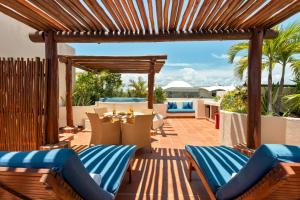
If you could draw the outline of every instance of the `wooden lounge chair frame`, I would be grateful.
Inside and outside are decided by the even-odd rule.
[[[50,169],[40,169],[20,168],[16,168],[0,167],[0,199],[21,199],[25,200],[36,199],[42,199],[75,200],[83,200],[83,199],[59,174]],[[131,183],[132,177],[132,158],[127,167],[127,171],[129,174],[129,183]],[[126,173],[123,174],[122,181],[124,178]]]
[[[272,199],[283,199],[281,200],[290,199],[300,199],[300,163],[287,163],[281,162],[266,174],[260,181],[247,191],[236,199],[241,200],[249,200]],[[188,174],[189,182],[191,179],[192,172],[194,169],[199,176],[211,200],[216,200],[216,196],[211,189],[202,171],[197,165],[195,161],[190,153],[186,151],[186,155],[188,159],[189,172]]]

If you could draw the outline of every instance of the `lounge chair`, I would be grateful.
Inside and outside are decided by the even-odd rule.
[[[0,199],[52,199],[75,200],[80,199],[93,200],[98,199],[107,200],[111,200],[115,198],[123,178],[128,170],[131,177],[131,161],[135,152],[135,146],[131,145],[126,146],[104,145],[90,147],[78,154],[71,149],[58,149],[47,151],[15,152],[0,152]],[[93,180],[89,173],[98,174],[101,179],[100,184]]]
[[[300,147],[296,146],[273,144],[269,144],[260,146],[250,158],[246,156],[238,151],[228,147],[223,146],[207,147],[186,145],[186,153],[189,163],[189,178],[191,182],[192,169],[196,171],[209,195],[210,199],[226,200],[233,199],[250,199],[254,200],[265,199],[300,199]]]

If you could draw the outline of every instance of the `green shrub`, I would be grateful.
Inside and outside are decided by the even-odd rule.
[[[242,113],[246,113],[247,111],[247,92],[246,88],[245,88],[239,87],[241,88],[236,88],[235,90],[227,92],[223,97],[221,103],[221,109],[226,111]]]
[[[166,94],[164,90],[163,91],[162,87],[158,86],[156,88],[155,86],[154,95],[154,103],[164,103],[166,100]]]
[[[300,94],[290,94],[292,95],[288,95],[284,97],[283,98],[283,103],[287,109],[286,113],[283,115],[287,116],[296,117],[300,117]]]
[[[73,105],[76,106],[82,106],[91,105],[95,104],[95,101],[99,100],[100,97],[108,97],[119,96],[121,89],[122,85],[121,74],[115,73],[111,73],[107,71],[103,71],[99,73],[85,72],[84,72],[78,75],[74,86],[73,97]]]

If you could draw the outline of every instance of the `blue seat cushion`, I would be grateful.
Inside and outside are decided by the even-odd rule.
[[[168,109],[167,112],[170,113],[193,113],[196,111],[193,109],[182,109],[179,108],[175,109]]]
[[[168,102],[168,109],[177,109],[177,105],[176,102]]]
[[[44,151],[18,152],[0,152],[0,167],[27,168],[31,168],[35,169],[44,168],[52,169],[62,176],[67,183],[82,197],[88,200],[92,200],[96,199],[100,196],[106,200],[110,200],[114,198],[114,196],[108,192],[99,187],[90,176],[87,170],[85,169],[78,156],[72,149],[54,149],[56,150]]]
[[[185,109],[193,109],[193,102],[183,102],[182,104],[182,108]]]
[[[101,175],[101,180],[100,187],[109,192],[115,195],[121,185],[122,179],[126,171],[131,158],[133,157],[136,149],[136,145],[98,145],[89,148],[79,153],[80,159],[89,173],[95,173]]]
[[[217,199],[233,199],[237,197],[245,192],[253,186],[260,180],[274,167],[281,162],[300,162],[300,146],[295,146],[276,144],[266,144],[260,146],[249,160],[247,164],[240,170],[240,172],[225,185],[221,187],[219,191],[216,193]]]
[[[233,149],[223,146],[213,146],[215,147],[207,146],[196,146],[186,145],[186,149],[191,155],[193,159],[203,173],[210,187],[214,193],[218,191],[218,189],[226,184],[231,178],[233,174],[238,172],[247,162],[249,158],[243,154]]]

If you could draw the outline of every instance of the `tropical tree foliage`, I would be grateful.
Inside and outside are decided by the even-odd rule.
[[[95,103],[95,101],[99,100],[100,97],[109,97],[116,96],[120,93],[122,84],[121,75],[116,73],[110,73],[106,71],[104,71],[98,74],[90,72],[86,72],[79,74],[77,78],[74,86],[73,97],[73,105],[81,106],[84,105],[91,105]]]
[[[164,103],[166,101],[167,97],[166,92],[161,88],[163,87],[158,86],[156,88],[155,86],[154,95],[154,103]]]
[[[143,77],[138,77],[138,79],[137,81],[133,80],[134,79],[129,80],[129,84],[128,87],[129,85],[128,96],[131,97],[147,97],[147,85],[146,81],[144,81]]]
[[[300,23],[295,23],[283,28],[275,27],[279,33],[277,38],[270,40],[264,40],[263,47],[263,53],[262,68],[268,70],[268,80],[267,101],[267,113],[271,114],[274,112],[279,113],[281,109],[281,101],[283,93],[285,71],[288,64],[295,70],[299,72],[299,59],[295,59],[295,55],[299,53],[300,43]],[[243,54],[240,59],[234,62],[238,55],[242,53],[247,51],[249,47],[248,43],[243,42],[232,46],[228,53],[228,61],[231,63],[235,63],[235,67],[234,71],[236,77],[242,79],[244,73],[248,66],[248,59],[247,55]],[[281,78],[277,94],[275,95],[272,94],[272,86],[273,82],[272,77],[272,70],[277,62],[278,63],[281,64],[282,68]]]
[[[297,68],[299,65],[299,59],[296,59],[295,55],[299,54],[300,52],[300,24],[295,24],[290,25],[286,28],[281,28],[279,37],[276,38],[277,44],[278,47],[276,48],[277,52],[276,51],[275,57],[282,66],[282,70],[279,89],[278,92],[278,97],[275,106],[275,110],[278,114],[279,113],[281,108],[281,101],[283,94],[283,89],[284,85],[286,68],[289,63],[292,68]]]
[[[243,87],[239,87],[241,88],[236,88],[235,90],[227,92],[223,97],[221,103],[221,109],[226,111],[242,113],[246,113],[247,111],[247,89]]]

